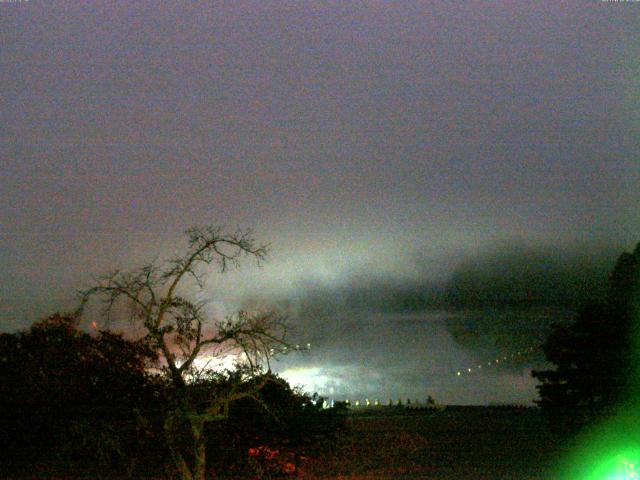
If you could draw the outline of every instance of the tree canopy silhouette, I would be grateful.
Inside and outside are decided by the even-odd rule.
[[[145,434],[139,430],[139,411],[150,407],[157,391],[146,368],[157,360],[155,353],[145,342],[128,341],[119,335],[104,331],[91,335],[77,328],[77,320],[72,316],[55,314],[22,332],[0,334],[0,440],[3,447],[0,451],[0,471],[28,473],[38,470],[52,472],[59,468],[65,471],[82,471],[94,477],[97,473],[114,476],[124,475],[133,464],[130,460],[139,453],[138,448],[145,443]]]
[[[556,366],[553,370],[531,372],[541,382],[537,387],[540,395],[539,404],[547,409],[570,414],[585,415],[589,418],[622,406],[635,396],[638,385],[638,372],[634,360],[638,360],[638,337],[640,317],[640,243],[632,253],[622,253],[609,277],[608,288],[603,298],[595,299],[583,307],[575,322],[569,326],[555,325],[543,347],[548,360]]]
[[[263,369],[265,365],[268,369],[270,357],[287,349],[285,318],[273,311],[248,313],[241,311],[224,319],[215,319],[207,316],[204,303],[195,301],[183,292],[195,289],[205,289],[204,277],[210,265],[217,265],[221,274],[231,267],[238,266],[242,257],[249,257],[259,261],[263,260],[267,252],[267,245],[258,245],[250,232],[226,233],[219,227],[192,228],[187,231],[188,247],[183,253],[160,265],[152,263],[127,272],[116,272],[102,278],[100,282],[82,293],[82,302],[76,314],[81,315],[87,302],[95,296],[104,300],[103,315],[108,318],[121,300],[128,305],[131,321],[145,332],[143,337],[159,354],[170,384],[168,404],[169,413],[166,417],[164,426],[166,440],[175,469],[183,480],[204,480],[206,469],[206,429],[211,423],[228,420],[231,405],[241,400],[250,400],[268,410],[268,406],[260,397],[259,393],[267,384],[280,381]],[[223,375],[214,382],[215,387],[204,400],[193,388],[187,388],[198,358],[205,356],[221,359],[231,353],[236,355],[237,361],[242,363],[234,372]]]

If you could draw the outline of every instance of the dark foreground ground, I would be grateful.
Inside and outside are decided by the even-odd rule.
[[[337,442],[333,453],[307,462],[301,478],[367,479],[382,478],[467,479],[475,480],[488,479],[550,479],[550,469],[564,453],[563,442],[557,434],[552,433],[540,411],[536,409],[465,407],[449,407],[442,412],[385,410],[353,413],[348,416],[349,431],[341,435]]]
[[[408,410],[391,407],[377,410],[355,410],[346,415],[346,428],[340,432],[330,448],[323,449],[320,455],[300,460],[298,469],[285,478],[358,480],[365,479],[499,480],[558,480],[551,471],[568,453],[566,437],[549,429],[548,422],[540,410],[532,408],[448,407],[442,411]],[[72,480],[91,478],[82,476],[37,477],[29,476],[18,479]],[[250,480],[278,478],[256,470],[256,474],[241,478]],[[6,477],[0,469],[0,479],[18,480],[17,477]],[[224,478],[241,479],[232,475]]]

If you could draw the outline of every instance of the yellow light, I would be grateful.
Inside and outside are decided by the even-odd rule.
[[[457,376],[460,376],[461,374],[461,373],[459,370],[457,373]]]

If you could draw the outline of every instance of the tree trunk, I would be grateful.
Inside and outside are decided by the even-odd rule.
[[[175,444],[175,440],[174,436],[178,433],[180,424],[180,419],[185,418],[177,412],[179,411],[175,411],[166,418],[164,425],[164,432],[168,448],[169,448],[172,462],[181,480],[196,480],[189,465],[180,451],[180,446]]]
[[[170,447],[172,457],[175,468],[176,467],[177,471],[180,476],[181,480],[194,480],[194,477],[191,472],[186,462],[183,457],[180,453],[175,451],[173,447]],[[204,475],[202,478],[204,479]]]
[[[206,464],[206,445],[204,433],[204,422],[199,420],[197,421],[192,421],[192,428],[194,444],[194,457],[193,480],[205,480]]]

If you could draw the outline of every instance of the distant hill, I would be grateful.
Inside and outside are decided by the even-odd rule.
[[[603,291],[606,285],[607,274],[616,258],[614,253],[603,252],[595,255],[579,252],[568,252],[552,248],[534,248],[512,247],[507,249],[498,250],[464,260],[454,272],[444,287],[444,304],[449,307],[477,308],[500,307],[536,307],[549,306],[577,309],[586,299]]]

